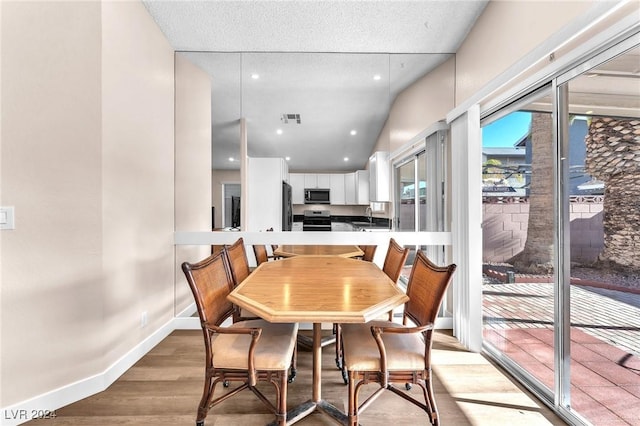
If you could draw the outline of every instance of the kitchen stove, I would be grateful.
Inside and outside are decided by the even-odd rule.
[[[303,218],[303,231],[331,231],[331,220],[330,211],[326,210],[305,210]]]

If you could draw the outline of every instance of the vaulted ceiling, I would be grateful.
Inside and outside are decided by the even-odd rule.
[[[216,169],[234,169],[239,167],[238,159],[240,152],[239,121],[242,116],[247,120],[248,155],[258,157],[289,157],[289,169],[296,171],[344,171],[360,169],[364,167],[385,123],[391,104],[399,92],[443,62],[455,53],[487,4],[486,0],[367,1],[163,1],[144,0],[145,5],[173,47],[211,75],[212,87],[212,167]]]

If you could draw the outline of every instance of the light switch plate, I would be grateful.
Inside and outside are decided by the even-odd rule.
[[[0,229],[15,229],[14,206],[7,206],[5,207],[0,207]]]

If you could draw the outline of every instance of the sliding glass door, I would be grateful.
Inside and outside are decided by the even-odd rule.
[[[483,121],[483,327],[484,347],[491,356],[571,422],[577,424],[612,425],[640,424],[640,255],[640,80],[638,76],[640,49],[637,38],[626,40],[553,79],[550,84],[485,117]]]
[[[406,232],[445,231],[445,195],[444,181],[445,171],[444,164],[446,164],[445,154],[447,131],[443,126],[425,137],[424,143],[403,157],[394,159],[395,204],[394,222],[396,230]],[[422,250],[435,263],[442,264],[446,261],[443,247],[435,246],[412,246],[403,276],[408,277],[416,250]]]

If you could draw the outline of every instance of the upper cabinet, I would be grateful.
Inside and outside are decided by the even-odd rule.
[[[376,202],[387,202],[391,201],[390,196],[390,167],[389,152],[377,151],[369,158],[369,201]]]
[[[369,172],[366,170],[359,170],[345,175],[345,203],[349,205],[369,205]]]
[[[289,173],[289,182],[292,188],[292,204],[304,204],[305,175],[301,173]]]
[[[346,204],[345,181],[345,174],[329,174],[330,180],[330,203],[333,205],[342,205]]]
[[[316,174],[304,173],[304,188],[313,189],[318,188],[322,189],[326,189],[330,188],[330,174]]]

